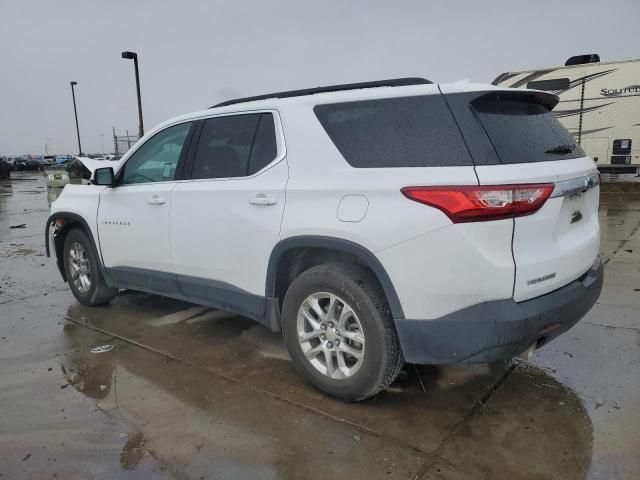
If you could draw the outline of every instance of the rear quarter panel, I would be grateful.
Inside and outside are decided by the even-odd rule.
[[[511,248],[513,220],[506,220],[479,224],[453,225],[447,216],[437,209],[407,199],[401,192],[402,187],[426,185],[478,185],[473,166],[416,168],[353,168],[344,159],[316,118],[311,105],[291,105],[283,115],[290,175],[286,193],[286,203],[281,232],[282,238],[306,235],[324,236],[352,241],[364,247],[376,255],[389,275],[399,297],[406,319],[432,319],[479,302],[510,297],[513,289],[514,269]],[[338,219],[338,205],[345,195],[362,195],[369,201],[366,215],[359,222],[345,222]]]

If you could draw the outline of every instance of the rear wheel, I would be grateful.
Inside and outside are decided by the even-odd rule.
[[[77,300],[84,305],[98,305],[110,302],[117,295],[117,290],[110,288],[106,283],[99,269],[99,264],[94,250],[86,234],[78,228],[74,228],[66,235],[63,251],[63,259],[66,277],[72,292]]]
[[[285,296],[282,313],[283,332],[286,344],[296,369],[318,389],[330,395],[349,401],[363,400],[376,394],[388,386],[396,377],[403,363],[398,341],[390,311],[373,275],[366,269],[354,265],[324,264],[307,270],[294,280]]]

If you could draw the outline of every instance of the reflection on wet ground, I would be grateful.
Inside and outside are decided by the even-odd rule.
[[[640,248],[640,199],[628,194],[603,194],[601,216],[603,231],[602,252],[608,266],[605,290],[593,311],[567,334],[537,352],[531,362],[471,366],[423,367],[407,366],[392,387],[367,403],[347,404],[323,396],[304,383],[292,368],[280,336],[246,319],[148,294],[123,291],[108,307],[90,308],[78,305],[59,278],[54,261],[43,256],[43,226],[52,194],[39,188],[45,180],[26,174],[0,186],[0,473],[5,478],[97,478],[315,478],[326,475],[343,478],[527,479],[532,478],[638,478],[640,471],[637,455],[640,397],[638,392],[640,335],[640,261],[633,251]],[[109,345],[104,353],[92,353],[92,348]],[[8,229],[18,223],[27,225],[24,229]]]

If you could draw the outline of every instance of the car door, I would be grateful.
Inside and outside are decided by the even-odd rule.
[[[283,213],[288,172],[279,118],[276,112],[249,113],[212,117],[204,121],[193,156],[189,179],[179,183],[171,193],[172,217],[170,228],[173,266],[184,294],[193,301],[217,306],[244,313],[258,319],[264,312],[264,299],[267,264],[272,250],[279,239],[280,226]]]
[[[176,172],[181,165],[190,131],[193,125],[191,121],[167,127],[154,135],[132,153],[118,172],[118,185],[101,192],[98,213],[98,224],[99,240],[104,264],[117,283],[142,290],[160,292],[178,288],[172,272],[169,232],[171,205],[170,191],[175,187]]]

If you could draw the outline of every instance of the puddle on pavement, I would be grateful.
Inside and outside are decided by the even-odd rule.
[[[406,451],[422,462],[429,453],[436,459],[427,478],[458,478],[465,475],[496,479],[530,478],[533,471],[543,478],[584,479],[591,459],[592,428],[588,415],[576,394],[542,370],[523,363],[504,378],[506,364],[437,367],[433,366],[407,366],[390,389],[370,401],[350,405],[326,397],[305,384],[292,367],[279,335],[238,316],[194,323],[180,322],[150,328],[149,323],[163,311],[175,315],[171,300],[163,308],[153,307],[153,296],[127,292],[119,297],[111,307],[97,310],[78,306],[69,307],[69,317],[154,349],[162,354],[147,352],[119,340],[113,351],[97,356],[85,351],[68,356],[82,378],[73,383],[90,397],[103,396],[105,403],[115,396],[115,377],[117,381],[117,403],[141,424],[146,449],[162,462],[191,464],[200,448],[208,450],[207,455],[236,474],[252,462],[243,452],[254,449],[262,467],[250,471],[256,477],[303,478],[312,471],[295,467],[295,455],[305,456],[308,467],[338,460],[334,443],[350,445],[354,435],[372,442],[371,449],[381,441],[390,447],[389,458]],[[208,425],[225,425],[205,432],[189,423],[181,436],[184,452],[171,452],[166,425],[184,421],[184,414]],[[323,434],[311,435],[297,423],[308,425],[319,422],[324,432],[330,424],[347,425],[357,429],[331,433],[331,442],[325,444]],[[221,474],[202,464],[189,473]],[[337,473],[352,473],[358,462],[342,464]],[[385,465],[377,465],[368,476],[387,476]],[[194,308],[177,301],[175,307]],[[491,390],[497,381],[504,382],[495,390]],[[171,407],[176,413],[161,414]],[[477,406],[484,398],[487,405]]]

